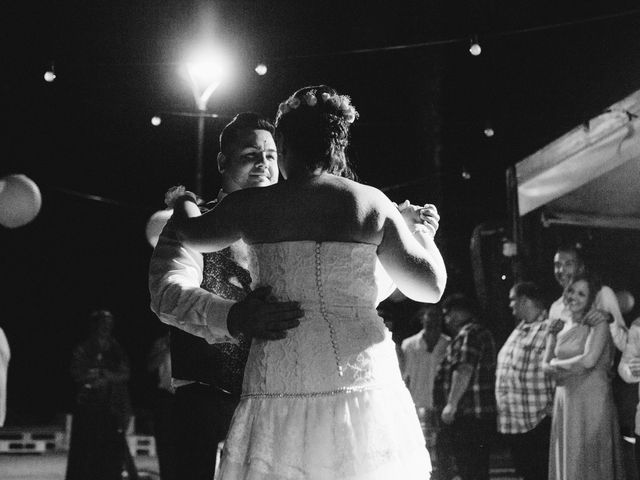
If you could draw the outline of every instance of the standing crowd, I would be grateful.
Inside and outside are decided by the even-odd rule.
[[[545,292],[534,282],[519,282],[510,289],[509,303],[517,324],[497,354],[492,335],[479,319],[478,310],[471,299],[458,295],[450,296],[437,306],[428,306],[430,321],[424,316],[423,330],[401,343],[403,375],[423,420],[434,466],[433,479],[489,479],[489,455],[496,431],[509,449],[517,474],[526,480],[627,479],[623,460],[622,439],[613,397],[611,380],[615,374],[614,356],[616,348],[624,353],[618,367],[621,378],[630,383],[640,382],[640,321],[634,322],[628,332],[614,292],[608,287],[601,285],[596,275],[587,269],[580,247],[568,245],[559,247],[554,257],[554,274],[563,294],[549,306]]]

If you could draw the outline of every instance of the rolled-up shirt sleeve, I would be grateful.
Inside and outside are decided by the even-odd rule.
[[[231,307],[236,301],[225,299],[200,287],[203,279],[203,258],[201,254],[182,245],[168,224],[162,231],[150,261],[149,275],[150,307],[162,322],[204,339],[209,343],[228,342],[236,342],[227,329],[227,316]]]
[[[610,330],[614,344],[620,351],[624,351],[627,341],[628,330],[621,312],[617,298],[613,290],[607,286],[603,286],[596,297],[596,307],[608,312],[612,317],[613,321],[609,325]]]

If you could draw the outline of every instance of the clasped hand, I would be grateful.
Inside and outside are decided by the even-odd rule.
[[[627,361],[627,365],[631,373],[634,377],[640,377],[640,358],[633,358]]]
[[[422,207],[411,204],[407,199],[404,202],[396,206],[402,215],[405,221],[410,228],[416,225],[423,225],[426,227],[426,231],[433,237],[436,233],[439,227],[440,216],[435,205],[431,204],[426,204]]]

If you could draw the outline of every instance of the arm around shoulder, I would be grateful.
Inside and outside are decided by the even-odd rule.
[[[229,310],[235,302],[225,299],[207,291],[200,287],[203,279],[203,258],[201,254],[182,245],[172,228],[169,224],[163,231],[154,250],[150,263],[149,276],[150,307],[162,322],[204,339],[210,343],[231,341],[231,337],[227,329],[226,321]]]
[[[592,327],[587,338],[584,350],[582,354],[569,358],[560,360],[556,359],[551,364],[565,371],[578,373],[587,369],[591,369],[596,365],[602,354],[606,343],[610,334],[608,326],[605,322],[602,322]]]

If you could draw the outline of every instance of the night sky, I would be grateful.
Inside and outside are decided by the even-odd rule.
[[[3,118],[0,174],[25,173],[40,186],[44,206],[35,222],[15,230],[0,228],[0,262],[3,274],[1,322],[11,346],[8,423],[42,423],[71,408],[74,392],[67,370],[72,346],[81,338],[88,313],[95,308],[111,308],[117,319],[116,334],[132,357],[134,402],[139,409],[148,405],[149,378],[143,366],[148,347],[163,328],[148,308],[147,270],[151,249],[144,235],[148,216],[162,207],[163,192],[173,184],[193,185],[196,149],[196,118],[186,115],[195,109],[190,89],[177,72],[189,46],[205,35],[234,56],[234,76],[214,93],[208,106],[220,118],[207,120],[205,136],[205,196],[214,197],[220,185],[215,166],[219,129],[238,111],[253,110],[273,118],[279,102],[303,85],[326,83],[351,96],[362,117],[353,125],[350,157],[362,182],[384,189],[394,201],[437,202],[443,218],[439,239],[449,268],[450,290],[472,291],[469,251],[470,232],[480,222],[502,222],[506,214],[504,170],[640,87],[640,12],[635,1],[495,1],[467,0],[354,2],[270,0],[235,0],[200,2],[190,0],[88,1],[73,0],[62,2],[20,2],[2,9],[0,112]],[[468,54],[469,39],[476,33],[484,51],[478,58]],[[46,84],[42,76],[53,61],[58,79]],[[270,69],[262,78],[252,70],[261,61]],[[163,124],[153,128],[150,117],[160,113]],[[496,135],[488,139],[482,132],[490,124]]]

